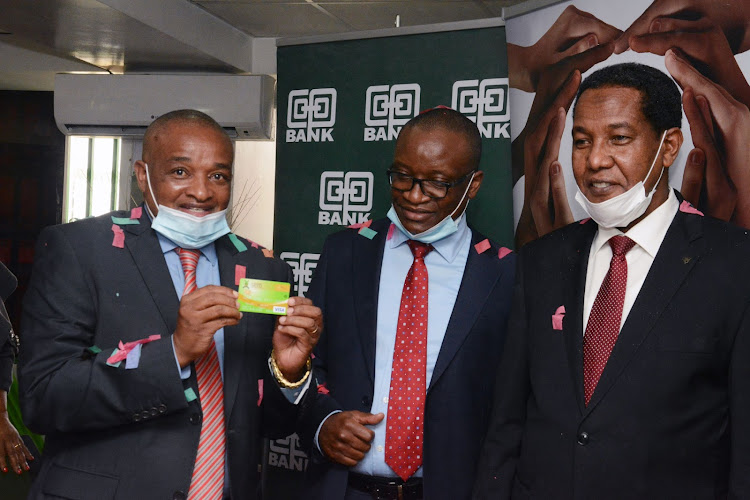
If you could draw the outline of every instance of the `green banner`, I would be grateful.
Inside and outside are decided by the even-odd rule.
[[[513,247],[513,231],[507,65],[505,54],[505,27],[474,29],[278,47],[278,116],[274,243],[275,251],[295,269],[297,282],[295,293],[305,292],[326,236],[354,223],[384,217],[390,205],[390,194],[385,172],[392,162],[396,136],[403,124],[421,111],[441,104],[457,109],[476,122],[483,136],[483,153],[481,167],[485,174],[480,194],[468,207],[469,220],[475,228],[506,246]]]
[[[402,126],[419,112],[442,104],[458,110],[476,122],[483,138],[482,170],[486,173],[479,195],[468,207],[468,219],[475,228],[507,247],[513,247],[512,189],[510,163],[510,116],[508,108],[508,78],[504,26],[491,27],[278,47],[278,115],[274,242],[275,252],[295,270],[295,293],[306,293],[326,236],[351,224],[384,217],[391,204],[386,172],[393,159],[395,140]],[[296,435],[271,443],[265,459],[265,489],[270,498],[293,498],[300,480],[289,478],[306,465],[306,459],[299,449]]]

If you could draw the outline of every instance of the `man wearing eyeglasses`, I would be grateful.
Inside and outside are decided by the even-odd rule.
[[[397,140],[394,161],[387,173],[391,186],[392,206],[386,219],[377,220],[365,229],[347,229],[327,239],[307,296],[322,308],[326,327],[314,360],[318,377],[318,397],[300,435],[313,448],[313,458],[308,467],[308,490],[303,498],[329,499],[469,499],[480,447],[488,424],[495,369],[501,355],[514,278],[515,257],[467,226],[465,207],[478,194],[484,174],[479,168],[482,141],[475,124],[456,111],[442,107],[422,113],[404,126]]]

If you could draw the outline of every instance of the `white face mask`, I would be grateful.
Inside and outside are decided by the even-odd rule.
[[[666,130],[662,136],[658,149],[646,177],[624,193],[599,203],[594,203],[588,200],[578,188],[575,199],[598,225],[605,228],[625,227],[645,213],[650,204],[665,169],[663,168],[656,183],[650,193],[646,193],[645,182],[649,177],[659,155],[666,134]]]
[[[226,209],[218,212],[210,213],[204,216],[200,217],[158,204],[150,180],[148,166],[144,161],[148,186],[154,202],[158,209],[158,213],[155,217],[146,202],[146,207],[152,218],[152,228],[181,247],[187,249],[199,249],[213,242],[222,236],[230,232],[226,219]]]
[[[463,216],[468,205],[468,201],[463,213],[454,221],[453,216],[463,202],[467,195],[476,172],[473,172],[463,195],[458,204],[451,214],[447,216],[437,224],[423,232],[415,235],[409,232],[402,224],[393,206],[390,209],[387,216],[409,239],[429,244],[442,239],[454,233],[458,230],[458,224]]]

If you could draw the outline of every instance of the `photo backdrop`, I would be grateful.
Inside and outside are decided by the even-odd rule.
[[[549,49],[538,52],[538,57],[521,56],[516,73],[509,74],[512,140],[522,141],[522,134],[532,128],[529,124],[534,101],[554,94],[568,73],[553,75],[561,67],[581,69],[583,78],[602,67],[623,62],[636,62],[652,66],[670,75],[659,46],[679,48],[691,64],[706,77],[694,88],[696,94],[706,96],[711,113],[706,128],[713,131],[712,144],[694,142],[694,128],[683,112],[682,129],[684,141],[678,157],[669,169],[669,179],[671,187],[681,190],[685,167],[691,160],[691,151],[700,146],[709,159],[706,169],[721,169],[737,199],[736,208],[713,210],[705,203],[708,189],[716,188],[703,183],[700,199],[689,200],[707,214],[727,219],[725,213],[731,213],[729,220],[747,229],[750,225],[750,203],[739,203],[750,198],[750,183],[746,155],[749,136],[740,132],[750,129],[750,88],[747,79],[750,69],[749,35],[750,13],[744,0],[727,0],[720,2],[697,0],[631,0],[627,2],[604,2],[597,0],[529,2],[505,9],[509,59],[516,50],[546,44]],[[648,36],[642,38],[640,52],[630,50],[611,55],[590,67],[573,62],[586,60],[585,51],[556,59],[563,51],[597,33],[600,46],[608,41],[608,30],[603,24],[624,32],[633,26],[628,36],[651,35],[651,46],[647,45]],[[568,112],[558,156],[564,175],[569,204],[576,220],[588,216],[574,199],[576,188],[571,165],[572,139],[572,113]],[[518,224],[524,202],[525,177],[522,171],[522,147],[514,147],[514,223]],[[690,19],[679,32],[660,33],[662,42],[650,31],[654,19]],[[536,89],[529,89],[522,68],[537,71]],[[719,199],[731,199],[726,193],[714,190],[711,195]],[[727,98],[712,89],[729,89],[731,97]],[[550,54],[560,43],[562,47],[556,57]],[[543,68],[541,58],[555,63]],[[741,110],[730,120],[728,110]],[[717,28],[710,32],[708,25]]]

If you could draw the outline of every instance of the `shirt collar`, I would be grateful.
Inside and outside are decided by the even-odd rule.
[[[433,248],[442,258],[448,262],[453,262],[461,249],[465,236],[470,230],[466,221],[466,214],[464,213],[457,221],[458,230],[452,234],[433,243],[432,244]],[[407,242],[409,238],[400,229],[395,229],[390,240],[386,242],[391,248],[395,248]]]
[[[670,188],[667,200],[625,233],[616,228],[605,228],[599,227],[592,246],[596,253],[614,236],[625,234],[653,258],[655,258],[668,229],[679,207],[679,203],[674,191]]]
[[[173,251],[178,248],[178,245],[174,242],[157,231],[156,234],[163,254],[167,254],[167,252]],[[199,249],[203,256],[212,264],[217,262],[216,252],[214,242],[213,242]]]

